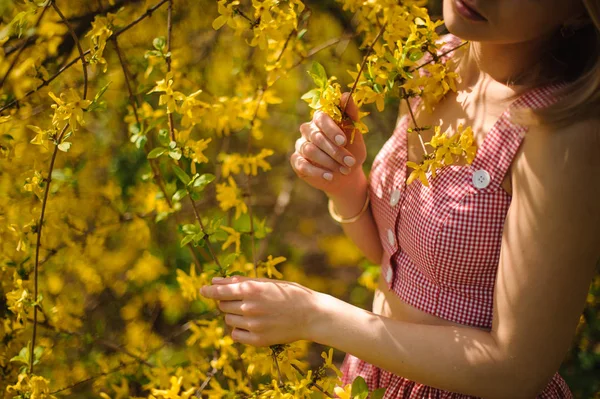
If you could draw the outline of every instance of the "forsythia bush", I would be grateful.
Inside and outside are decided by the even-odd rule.
[[[201,296],[198,290],[215,276],[243,275],[291,280],[340,297],[348,294],[349,279],[338,273],[305,273],[301,248],[308,248],[316,230],[333,232],[314,251],[327,254],[328,265],[362,265],[363,274],[351,278],[361,284],[351,292],[351,300],[363,303],[376,285],[379,267],[367,263],[347,240],[319,218],[286,210],[307,193],[293,193],[295,180],[287,167],[300,122],[309,118],[308,110],[322,109],[340,123],[348,122],[340,102],[343,81],[359,105],[372,104],[380,112],[419,97],[419,107],[429,111],[455,84],[456,76],[440,55],[439,21],[430,20],[423,0],[390,1],[337,0],[338,16],[329,15],[320,2],[293,0],[93,0],[14,0],[1,3],[0,58],[0,339],[0,390],[8,398],[98,397],[103,398],[274,398],[367,397],[366,384],[359,378],[351,386],[339,387],[340,375],[332,348],[319,348],[320,361],[310,360],[310,342],[256,348],[234,342],[215,302]],[[436,129],[431,152],[410,176],[427,184],[427,175],[463,154],[469,161],[476,150],[469,127],[452,141],[435,127],[422,127]],[[584,350],[599,351],[590,333]],[[370,131],[363,122],[355,124],[357,135]]]

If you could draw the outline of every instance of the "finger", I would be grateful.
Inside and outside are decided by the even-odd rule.
[[[328,181],[333,181],[333,173],[330,171],[319,167],[314,165],[307,160],[296,152],[294,152],[290,157],[290,162],[293,169],[299,177],[308,181],[315,179],[319,179],[322,183],[323,180]]]
[[[227,313],[225,316],[225,323],[230,326],[236,328],[240,328],[249,331],[262,331],[263,321],[254,317],[242,316],[243,315],[231,314]]]
[[[256,346],[268,346],[263,341],[258,334],[242,329],[236,328],[231,332],[231,337],[233,340],[244,344]]]
[[[244,315],[244,313],[242,309],[242,305],[244,302],[240,300],[235,300],[237,301],[219,301],[218,308],[225,313],[232,314],[240,315]]]
[[[253,278],[246,276],[235,275],[235,276],[224,277],[216,276],[212,278],[211,283],[214,284],[226,284],[238,282],[248,280]],[[259,279],[254,279],[257,280]]]
[[[307,141],[315,145],[340,164],[340,165],[350,167],[356,163],[355,159],[349,151],[343,147],[334,144],[325,134],[324,129],[320,130],[317,128],[313,128],[310,132]],[[327,118],[331,119],[328,115]]]
[[[332,143],[336,143],[338,145],[343,145],[347,143],[346,135],[343,130],[339,127],[331,117],[322,111],[319,110],[314,113],[313,117],[313,121],[319,129],[323,131],[327,137]]]
[[[296,146],[300,149],[297,151],[300,155],[316,166],[332,171],[339,171],[343,174],[349,174],[350,170],[347,166],[341,166],[327,154],[314,144],[305,140],[303,137],[297,140],[301,143]]]
[[[200,290],[200,294],[207,298],[218,300],[240,300],[244,299],[244,295],[240,288],[240,283],[235,284],[221,285],[203,286]]]

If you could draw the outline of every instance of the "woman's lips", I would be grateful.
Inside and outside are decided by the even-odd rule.
[[[474,21],[486,21],[486,19],[474,9],[472,5],[467,4],[465,0],[452,0],[457,12],[467,19]]]

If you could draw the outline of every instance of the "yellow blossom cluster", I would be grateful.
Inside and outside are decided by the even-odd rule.
[[[384,109],[390,98],[422,98],[426,110],[456,86],[452,63],[435,57],[441,42],[435,32],[441,22],[431,20],[423,8],[425,1],[339,0],[340,7],[353,14],[357,35],[349,40],[338,14],[318,7],[306,7],[301,0],[201,0],[185,3],[167,0],[119,1],[25,0],[0,7],[6,25],[0,35],[0,249],[0,392],[9,399],[96,396],[106,399],[145,398],[313,398],[337,394],[340,398],[376,396],[358,378],[353,385],[340,386],[340,373],[331,348],[322,350],[304,341],[264,348],[235,342],[216,301],[198,294],[216,276],[239,275],[290,281],[365,305],[379,275],[379,266],[365,263],[348,241],[330,236],[318,244],[328,257],[311,260],[311,267],[357,265],[365,269],[353,288],[333,270],[326,276],[309,272],[300,255],[314,246],[314,234],[323,227],[320,215],[304,216],[292,198],[288,163],[281,162],[293,147],[298,122],[317,109],[330,113],[340,124],[349,123],[339,102],[346,82],[336,79],[349,69],[356,102]],[[463,157],[471,163],[476,150],[470,128],[462,129],[452,137],[437,131],[430,143],[426,175]],[[298,100],[309,83],[306,68],[318,87],[304,97],[310,107]],[[368,125],[356,122],[355,129],[366,134]],[[88,64],[83,75],[80,48]],[[319,61],[333,68],[329,78]],[[589,339],[580,348],[594,348]]]

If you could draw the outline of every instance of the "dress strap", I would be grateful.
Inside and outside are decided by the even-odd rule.
[[[557,99],[554,93],[556,89],[561,88],[564,84],[554,84],[533,89],[522,95],[509,106],[487,134],[471,166],[473,173],[487,172],[489,176],[489,184],[486,189],[493,190],[500,186],[527,131],[528,127],[512,120],[511,115],[517,108],[528,108],[537,109],[546,107],[554,103]]]

